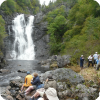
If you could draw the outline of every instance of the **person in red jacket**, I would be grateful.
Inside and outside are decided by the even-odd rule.
[[[33,78],[33,77],[28,70],[27,75],[25,78],[25,81],[21,88],[21,91],[23,91],[24,87],[27,87],[32,86],[31,81]]]

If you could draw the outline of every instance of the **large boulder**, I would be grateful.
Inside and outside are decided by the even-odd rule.
[[[41,74],[41,78],[40,76],[41,81],[45,81],[47,77],[47,76],[52,75],[52,76],[56,81],[67,82],[71,84],[76,84],[83,83],[84,82],[84,78],[83,77],[72,70],[67,68],[60,68],[55,70],[44,72],[46,73]]]

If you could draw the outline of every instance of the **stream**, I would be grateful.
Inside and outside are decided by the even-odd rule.
[[[31,75],[32,74],[35,72],[39,73],[37,74],[43,73],[48,70],[50,69],[45,69],[41,67],[39,61],[37,60],[7,60],[7,62],[8,66],[3,68],[4,69],[8,70],[8,71],[4,73],[0,73],[0,92],[1,94],[4,90],[5,92],[6,86],[10,86],[9,85],[10,80],[22,79],[23,81],[24,79],[27,74],[26,73],[18,72],[18,70],[29,71],[30,71]]]

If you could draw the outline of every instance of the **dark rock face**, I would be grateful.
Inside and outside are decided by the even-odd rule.
[[[41,13],[43,12],[38,13],[35,17],[34,22],[34,31],[32,35],[35,46],[36,58],[37,59],[47,59],[49,56],[49,44],[48,46],[49,40],[49,35],[46,34],[47,28],[47,22],[42,22],[43,16],[45,16]]]
[[[4,55],[5,58],[9,58],[10,60],[10,51],[11,51],[13,47],[12,46],[13,41],[14,43],[15,36],[14,38],[14,33],[12,29],[12,25],[13,25],[12,21],[16,16],[21,15],[19,13],[15,13],[11,15],[7,15],[9,16],[3,14],[1,10],[0,13],[5,21],[5,26],[6,34],[8,35],[4,40],[4,47],[3,51]]]

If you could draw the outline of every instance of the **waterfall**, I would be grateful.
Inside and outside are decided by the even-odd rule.
[[[34,60],[35,57],[34,46],[31,34],[32,34],[33,30],[33,26],[34,16],[32,16],[28,17],[27,22],[25,19],[24,14],[20,14],[22,15],[19,15],[15,18],[14,19],[12,22],[13,23],[12,28],[14,36],[14,43],[12,44],[13,46],[13,50],[11,51],[11,55],[10,53],[12,59],[17,60]]]

